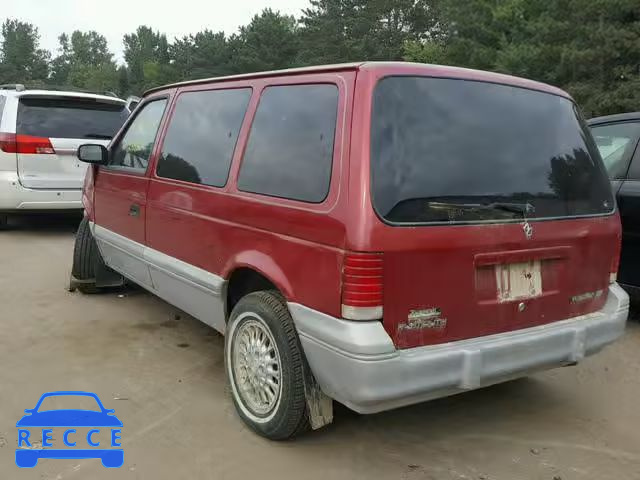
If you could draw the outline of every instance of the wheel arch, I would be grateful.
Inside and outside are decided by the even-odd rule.
[[[230,314],[238,300],[244,296],[255,291],[266,290],[278,290],[287,301],[294,298],[291,285],[285,273],[271,257],[261,252],[249,251],[238,255],[230,260],[224,270],[224,276],[227,280],[223,293],[225,310],[225,319],[228,320]]]

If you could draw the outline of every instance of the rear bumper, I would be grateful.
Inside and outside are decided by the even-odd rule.
[[[360,413],[373,413],[454,394],[524,376],[537,371],[578,362],[584,357],[595,353],[621,336],[624,332],[629,306],[628,294],[616,284],[610,286],[607,302],[601,311],[546,325],[468,340],[397,351],[380,322],[352,322],[331,317],[291,302],[289,307],[310,367],[323,391],[331,397]]]
[[[16,172],[0,171],[0,211],[5,212],[16,212],[28,210],[65,210],[74,209],[79,210],[83,208],[81,199],[82,195],[82,189],[72,190],[38,190],[25,188],[20,183]]]

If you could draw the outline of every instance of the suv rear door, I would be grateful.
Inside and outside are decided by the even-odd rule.
[[[25,94],[19,98],[16,127],[17,159],[17,168],[20,182],[25,188],[40,189],[81,189],[87,165],[80,162],[76,156],[77,147],[86,142],[102,144],[106,146],[125,120],[128,114],[122,101],[114,98],[113,100],[99,98],[56,95]]]

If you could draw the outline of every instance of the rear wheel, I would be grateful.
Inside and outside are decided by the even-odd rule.
[[[237,303],[228,322],[225,343],[225,361],[234,403],[239,415],[248,426],[261,435],[270,439],[279,440],[290,438],[307,430],[309,426],[304,387],[305,358],[292,320],[283,298],[275,291],[262,291],[248,294]]]
[[[89,283],[77,283],[77,289],[84,293],[96,293],[98,290],[95,284],[95,257],[98,253],[96,244],[89,227],[89,221],[87,217],[83,217],[76,234],[73,257],[72,275],[79,281],[86,281]]]
[[[7,214],[0,214],[0,230],[6,229],[8,226],[8,222],[9,218]]]

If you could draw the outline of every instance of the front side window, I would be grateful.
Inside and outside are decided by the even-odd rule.
[[[142,171],[146,170],[155,141],[160,123],[167,101],[165,98],[147,103],[137,114],[118,143],[112,150],[109,166],[128,168]]]
[[[233,153],[251,94],[251,88],[186,92],[179,96],[166,133],[161,155],[158,162],[157,176],[199,184],[221,187],[226,184]]]
[[[375,209],[380,217],[392,223],[466,223],[580,216],[611,213],[614,205],[606,172],[590,133],[569,99],[551,94],[518,87],[476,81],[423,77],[384,77],[374,91],[371,139],[372,196]]]
[[[637,145],[640,134],[640,122],[628,122],[615,124],[592,126],[592,132],[610,178],[615,179],[624,178],[631,158]]]
[[[267,87],[263,93],[255,117],[239,174],[238,189],[245,191],[313,203],[321,203],[328,194],[331,175],[338,100],[338,90],[335,85],[327,84],[297,85]]]

